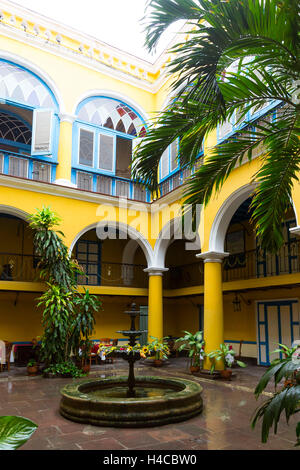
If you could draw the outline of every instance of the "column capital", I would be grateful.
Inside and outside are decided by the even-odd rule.
[[[224,258],[230,255],[229,254],[228,252],[224,252],[208,251],[209,252],[200,253],[195,256],[198,258],[199,258],[203,259],[204,263],[222,263]]]
[[[149,267],[144,269],[144,272],[148,273],[149,276],[163,276],[163,273],[168,271],[169,269],[170,268],[154,267]]]
[[[60,122],[68,122],[72,124],[77,118],[77,116],[75,115],[65,113],[61,113],[59,114]]]

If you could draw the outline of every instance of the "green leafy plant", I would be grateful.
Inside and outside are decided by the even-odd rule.
[[[30,359],[27,364],[27,367],[31,367],[36,366],[38,365],[37,361],[34,359]]]
[[[241,367],[246,367],[246,364],[244,362],[235,359],[235,352],[232,348],[232,346],[225,343],[221,343],[223,344],[220,344],[220,349],[218,349],[207,354],[207,358],[208,357],[213,360],[212,361],[211,369],[211,373],[213,373],[216,367],[216,362],[223,364],[225,371],[227,367],[231,368],[234,364],[236,364]]]
[[[149,353],[154,353],[155,359],[158,360],[163,359],[167,359],[170,353],[168,345],[166,341],[169,337],[164,337],[161,342],[157,337],[149,336],[153,340],[147,345],[148,347]]]
[[[272,396],[259,407],[255,412],[251,425],[253,429],[259,420],[262,420],[261,437],[262,442],[266,443],[268,439],[270,430],[273,426],[275,435],[277,433],[279,421],[283,411],[288,424],[291,416],[300,411],[300,357],[295,362],[291,356],[284,359],[273,361],[260,380],[255,390],[255,395],[257,399],[263,392],[270,381],[274,380],[275,391]],[[296,430],[296,445],[300,446],[300,422],[297,423]],[[282,388],[277,391],[277,386],[283,382]]]
[[[63,376],[70,376],[74,378],[78,378],[87,375],[83,373],[81,369],[76,366],[72,361],[67,361],[60,363],[56,364],[52,364],[45,369],[43,373],[50,374],[54,374],[58,376],[62,375]]]
[[[35,423],[26,418],[18,416],[0,416],[0,450],[15,450],[25,444],[38,427]]]
[[[86,289],[83,294],[79,292],[76,280],[78,274],[82,274],[77,261],[71,258],[67,247],[63,241],[64,234],[60,231],[54,229],[60,222],[60,218],[48,207],[44,207],[29,217],[30,225],[34,232],[34,244],[36,253],[40,258],[39,265],[41,278],[46,282],[47,290],[39,299],[38,306],[43,307],[43,315],[42,322],[44,330],[41,340],[41,347],[40,354],[46,365],[63,363],[68,361],[73,350],[77,354],[82,341],[88,342],[89,336],[93,333],[94,323],[94,313],[101,308],[101,302]]]
[[[297,346],[290,348],[287,346],[283,344],[278,343],[279,347],[279,348],[271,352],[271,354],[273,354],[277,353],[281,354],[286,358],[291,358],[293,354],[297,349]],[[275,362],[280,362],[281,359],[279,358],[272,360],[272,364],[277,363]]]
[[[205,343],[203,339],[203,335],[202,331],[199,331],[194,334],[184,330],[185,336],[178,338],[175,342],[184,343],[179,346],[178,350],[180,351],[184,350],[188,350],[188,355],[191,360],[191,366],[196,367],[200,366],[201,362],[204,358],[204,345]]]
[[[300,169],[299,152],[300,148],[299,131],[300,116],[299,91],[300,68],[299,63],[299,2],[295,0],[231,0],[223,1],[201,0],[149,0],[145,20],[147,38],[146,43],[150,51],[154,49],[162,33],[173,23],[179,20],[187,20],[188,34],[181,34],[177,43],[170,51],[172,58],[167,67],[171,82],[172,101],[166,109],[156,116],[148,126],[147,134],[136,148],[133,163],[133,176],[140,179],[146,187],[155,192],[159,189],[157,176],[160,159],[167,147],[179,139],[179,161],[182,167],[192,169],[198,160],[203,148],[203,139],[217,127],[237,117],[235,134],[207,151],[204,159],[191,177],[186,180],[184,191],[185,205],[206,204],[220,190],[233,170],[244,163],[245,159],[251,161],[257,151],[261,152],[259,169],[253,176],[257,184],[252,201],[252,218],[260,245],[267,250],[276,253],[284,242],[281,225],[292,198],[292,190]],[[263,115],[262,108],[271,104],[281,105],[274,117],[256,117]]]

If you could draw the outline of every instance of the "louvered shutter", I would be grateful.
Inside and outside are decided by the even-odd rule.
[[[226,121],[221,125],[219,127],[219,136],[218,134],[219,139],[221,139],[228,135],[228,134],[232,132],[232,125],[230,121]]]
[[[94,153],[94,133],[90,131],[84,129],[80,129],[79,140],[79,164],[87,166],[93,167]]]
[[[129,198],[129,192],[130,186],[128,182],[116,180],[116,196],[124,197]]]
[[[140,201],[146,202],[146,191],[138,184],[134,184],[133,187],[133,199]]]
[[[28,161],[19,157],[15,157],[11,156],[9,158],[9,175],[26,178],[28,177]]]
[[[114,140],[113,136],[105,135],[100,133],[99,138],[99,169],[100,169],[104,170],[113,172],[114,156]]]
[[[169,173],[169,146],[163,153],[161,157],[160,163],[161,167],[161,178],[162,178],[166,177]]]
[[[92,183],[93,179],[91,174],[83,172],[78,171],[77,174],[77,186],[78,188],[83,190],[92,191]]]
[[[31,155],[41,155],[50,154],[51,150],[53,122],[53,111],[50,109],[35,109],[33,115],[33,123],[32,130],[33,128],[32,137],[32,144]]]
[[[51,180],[51,165],[40,162],[33,162],[33,163],[32,179],[45,182],[50,182]]]
[[[112,180],[110,177],[102,176],[104,175],[101,175],[97,176],[97,192],[104,194],[111,195],[112,191]]]
[[[171,155],[170,162],[170,170],[171,172],[175,170],[178,166],[178,139],[176,139],[170,146],[170,157]]]

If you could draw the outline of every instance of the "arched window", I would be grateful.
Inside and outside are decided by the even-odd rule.
[[[130,180],[132,156],[135,139],[144,136],[146,132],[145,124],[137,112],[125,103],[113,98],[101,97],[91,97],[80,103],[77,109],[77,119],[74,126],[73,153],[73,166],[77,170],[75,183],[82,189],[97,190],[101,186],[100,191],[115,191],[114,195],[136,198],[139,190],[122,179]],[[92,178],[86,179],[83,186],[82,170],[106,175],[106,181],[103,176],[98,176],[96,181]],[[108,184],[107,176],[115,177],[113,184]]]
[[[31,135],[32,135],[30,126],[22,120],[16,115],[12,115],[0,110],[0,142],[4,144],[6,143],[12,145],[18,144],[20,146],[31,146]]]

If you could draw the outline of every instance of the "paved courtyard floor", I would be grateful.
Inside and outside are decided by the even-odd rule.
[[[267,444],[262,444],[260,440],[260,425],[253,431],[250,426],[250,420],[256,408],[269,395],[270,386],[263,397],[256,402],[253,392],[259,378],[265,371],[263,367],[250,366],[245,369],[235,369],[236,375],[230,382],[193,376],[189,373],[187,359],[183,358],[171,358],[168,365],[154,370],[152,366],[139,363],[136,368],[136,375],[161,375],[186,378],[199,382],[203,388],[204,411],[200,415],[187,421],[158,427],[138,429],[125,429],[98,427],[76,423],[66,420],[59,414],[60,390],[65,384],[69,383],[74,379],[46,379],[41,376],[27,377],[25,368],[12,368],[10,373],[4,372],[0,374],[0,415],[23,415],[38,424],[38,428],[32,437],[21,449],[26,450],[170,450],[176,451],[186,450],[298,450],[294,447],[295,439],[295,426],[298,419],[292,419],[288,426],[284,420],[280,423],[277,436],[272,433]],[[93,366],[90,375],[92,377],[115,375],[126,375],[126,364],[121,359],[112,364]]]

